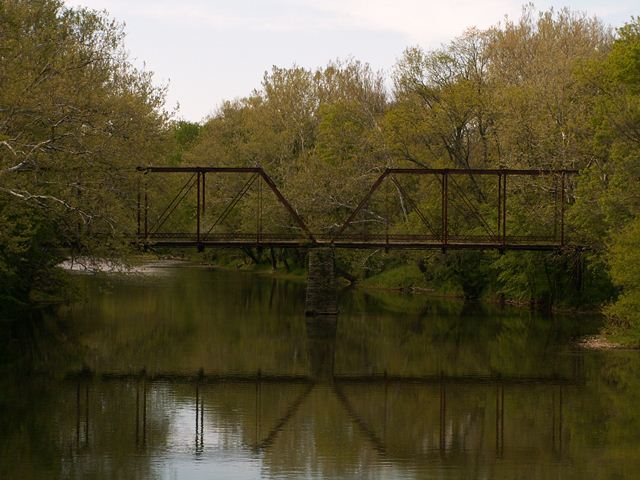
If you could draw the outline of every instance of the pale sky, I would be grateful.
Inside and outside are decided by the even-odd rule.
[[[309,68],[323,66],[332,60],[352,57],[370,64],[374,70],[389,73],[405,48],[414,45],[435,48],[461,34],[468,27],[486,28],[499,22],[506,15],[514,19],[519,17],[523,1],[496,0],[209,0],[65,0],[68,6],[84,6],[109,12],[111,16],[125,24],[126,37],[125,43],[134,64],[155,72],[156,84],[169,84],[167,107],[172,110],[179,103],[178,117],[198,122],[214,112],[223,100],[246,96],[259,86],[264,72],[273,66],[288,67],[294,64]],[[561,1],[548,0],[534,2],[538,9],[569,7],[599,17],[611,26],[618,26],[640,13],[636,0],[567,0]]]

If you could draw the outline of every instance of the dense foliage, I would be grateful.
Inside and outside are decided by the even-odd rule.
[[[419,47],[407,48],[393,70],[393,91],[385,91],[385,78],[358,61],[335,62],[315,70],[275,67],[265,74],[261,87],[246,98],[223,104],[217,113],[204,123],[199,140],[184,158],[187,163],[203,164],[212,158],[222,165],[262,165],[274,178],[316,232],[333,232],[353,210],[371,184],[385,167],[406,166],[469,168],[575,168],[582,173],[569,184],[567,223],[569,241],[587,248],[557,254],[489,253],[339,253],[340,268],[362,278],[372,276],[410,263],[419,267],[419,284],[458,291],[469,297],[501,293],[512,299],[544,305],[595,305],[615,299],[616,286],[624,292],[608,311],[617,318],[616,324],[629,326],[637,320],[637,263],[628,259],[638,251],[638,177],[639,79],[640,62],[637,18],[614,33],[599,20],[565,10],[538,13],[528,6],[518,21],[507,21],[485,31],[473,29],[437,50],[427,51]],[[548,198],[558,189],[549,179],[510,189],[509,229],[514,234],[542,234],[558,227]],[[385,186],[355,224],[374,232],[414,233],[424,227],[398,190]],[[438,200],[434,186],[415,182],[404,186],[425,216],[438,222]],[[460,181],[482,207],[495,198],[496,188],[470,176]],[[482,228],[461,211],[449,217],[456,232],[482,233]],[[283,217],[273,214],[271,229],[283,226]],[[239,212],[233,228],[242,228],[244,215]],[[484,215],[495,215],[487,206]]]
[[[570,243],[586,247],[553,254],[468,252],[429,253],[339,252],[338,267],[348,278],[368,281],[388,271],[412,272],[410,283],[455,291],[469,297],[493,294],[541,305],[608,304],[612,330],[639,326],[640,282],[638,275],[640,139],[640,20],[634,19],[614,33],[597,19],[566,10],[541,12],[527,6],[518,20],[507,20],[488,30],[471,29],[439,49],[406,48],[392,71],[392,89],[384,76],[357,60],[336,61],[317,69],[275,67],[265,73],[261,86],[247,97],[223,103],[202,125],[186,122],[171,124],[163,108],[163,90],[153,86],[150,75],[132,68],[122,50],[122,29],[103,15],[88,10],[66,9],[56,0],[7,1],[0,7],[2,58],[0,100],[0,284],[3,294],[26,302],[34,286],[46,284],[48,274],[68,249],[105,255],[124,245],[123,236],[135,228],[127,206],[135,201],[133,179],[124,169],[147,163],[206,165],[263,166],[315,233],[334,233],[385,168],[407,166],[466,168],[579,168],[580,175],[568,181],[567,233]],[[439,225],[437,185],[408,179],[402,187],[416,205],[390,181],[382,186],[350,228],[377,233],[407,233],[425,230],[422,215]],[[510,183],[508,224],[511,235],[545,235],[558,229],[557,213],[549,199],[559,195],[557,179],[544,178]],[[220,227],[255,232],[255,205],[266,211],[263,231],[296,231],[287,213],[255,184]],[[458,181],[493,228],[498,220],[494,207],[497,187],[471,174]],[[459,205],[450,211],[451,229],[458,234],[484,234],[485,226]],[[242,183],[210,181],[208,215],[242,187]],[[287,268],[305,263],[300,251],[273,252]],[[192,204],[178,209],[177,221],[193,222]],[[149,194],[164,197],[182,179]],[[91,231],[110,232],[99,239]],[[248,252],[257,262],[262,252]]]
[[[618,300],[607,308],[611,320],[611,330],[634,343],[640,344],[640,17],[618,30],[618,36],[606,60],[593,66],[593,84],[598,93],[593,121],[599,129],[595,144],[602,149],[602,164],[596,171],[602,180],[596,193],[591,193],[591,213],[604,224],[610,270],[613,281],[620,289]]]
[[[150,73],[138,71],[130,65],[124,52],[122,27],[103,14],[83,9],[68,9],[58,0],[8,0],[0,3],[0,291],[3,305],[28,302],[43,293],[56,293],[59,287],[54,266],[71,253],[107,256],[123,251],[127,244],[122,238],[131,231],[131,214],[127,207],[134,201],[132,166],[153,161],[164,154],[168,116],[163,111],[164,91],[153,86]]]

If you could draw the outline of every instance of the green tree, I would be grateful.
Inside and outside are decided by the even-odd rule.
[[[609,326],[612,332],[622,336],[630,342],[640,346],[640,215],[633,220],[622,231],[615,235],[609,258],[612,278],[615,283],[620,286],[622,290],[619,298],[605,309],[610,319]]]
[[[198,123],[181,120],[172,124],[171,127],[174,145],[169,157],[169,163],[176,166],[182,162],[184,153],[194,146],[197,142],[202,126]]]
[[[593,163],[585,172],[586,182],[576,214],[579,220],[589,227],[592,233],[585,237],[594,244],[606,246],[608,250],[607,258],[612,279],[621,291],[619,299],[605,310],[609,315],[611,329],[636,344],[640,343],[640,318],[638,314],[640,302],[640,279],[637,260],[640,250],[640,160],[640,29],[640,18],[636,18],[617,30],[617,37],[606,59],[585,65],[581,73],[585,87],[594,93],[594,112],[591,117],[596,133],[592,142],[594,151],[599,153],[598,161]]]
[[[0,221],[4,228],[0,233],[0,285],[5,295],[23,302],[29,301],[33,292],[48,285],[52,266],[69,253],[109,255],[127,248],[127,235],[133,232],[135,193],[134,166],[156,162],[165,152],[167,116],[163,109],[164,89],[153,86],[151,74],[135,69],[128,61],[124,48],[122,27],[104,14],[85,9],[66,8],[60,0],[7,0],[0,5],[0,40],[2,61],[0,67]]]

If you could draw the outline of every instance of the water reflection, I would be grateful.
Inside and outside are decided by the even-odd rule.
[[[570,348],[570,337],[590,327],[581,320],[535,317],[518,312],[494,312],[403,296],[347,293],[341,299],[341,316],[304,317],[303,285],[233,274],[195,270],[162,277],[153,287],[133,279],[107,285],[87,283],[88,301],[71,308],[63,317],[67,341],[78,347],[75,360],[59,359],[39,369],[57,371],[66,378],[63,383],[41,375],[4,380],[0,403],[0,478],[262,478],[409,478],[431,476],[446,478],[611,478],[630,478],[639,466],[640,418],[636,408],[640,395],[638,352],[585,353]]]
[[[335,371],[336,336],[339,320],[335,315],[306,318],[306,329],[309,371],[306,375],[264,374],[259,370],[253,374],[205,374],[203,369],[193,374],[103,372],[93,379],[84,372],[76,376],[76,445],[81,451],[90,448],[89,425],[95,423],[96,444],[108,444],[109,440],[101,441],[100,421],[90,422],[89,389],[101,400],[101,411],[113,410],[105,402],[121,405],[120,415],[135,419],[135,447],[165,450],[187,441],[174,430],[179,417],[181,432],[190,415],[192,453],[198,458],[223,446],[236,444],[248,454],[270,456],[272,449],[297,444],[301,434],[316,437],[316,426],[324,422],[327,415],[345,420],[338,428],[359,436],[358,442],[376,454],[376,462],[431,466],[435,461],[463,463],[478,453],[502,460],[511,456],[518,462],[526,460],[531,453],[557,461],[562,460],[564,391],[579,392],[585,385],[584,366],[579,355],[564,357],[572,363],[571,375],[451,375],[443,373],[411,376],[386,373],[345,374]],[[148,406],[154,411],[151,442],[147,446]],[[334,452],[340,445],[333,445],[325,454]],[[131,402],[132,388],[135,392],[135,404]],[[128,404],[136,413],[126,412]],[[166,436],[157,436],[157,431],[166,432]],[[526,431],[527,440],[518,434]]]
[[[309,363],[309,377],[317,381],[331,382],[334,376],[336,339],[337,327],[338,320],[336,314],[331,315],[318,315],[306,318],[306,325],[307,347]]]
[[[180,397],[181,402],[188,402],[188,386],[192,387],[191,412],[195,433],[194,452],[201,455],[204,450],[205,427],[204,410],[214,412],[221,410],[216,394],[223,398],[230,392],[254,398],[243,402],[248,409],[239,416],[244,419],[254,416],[247,431],[243,433],[243,445],[253,452],[259,452],[272,446],[280,433],[288,428],[289,424],[310,396],[318,389],[322,398],[333,396],[336,404],[376,452],[388,458],[418,458],[436,453],[441,456],[454,456],[475,448],[482,450],[485,437],[477,434],[487,426],[479,425],[492,415],[495,422],[495,456],[503,459],[505,448],[505,392],[515,400],[528,391],[536,393],[537,410],[542,416],[540,432],[549,431],[549,439],[543,441],[559,459],[562,452],[563,432],[563,397],[565,389],[583,385],[582,379],[536,378],[530,384],[527,378],[509,379],[469,378],[377,379],[367,378],[336,379],[331,385],[298,379],[256,376],[253,380],[247,378],[211,379],[203,377],[192,383],[191,379],[154,380],[143,377],[134,382],[135,404],[131,403],[132,412],[120,412],[130,417],[135,425],[135,440],[130,445],[143,448],[147,446],[147,409],[150,397],[168,394],[170,398]],[[90,390],[104,403],[106,392],[118,394],[109,400],[122,405],[128,404],[126,396],[131,394],[132,379],[106,376],[101,379],[78,379],[76,387],[75,436],[78,450],[87,450],[90,445],[89,427],[91,423],[90,411],[98,417],[104,409],[103,403],[95,414],[90,408]],[[390,419],[408,417],[418,422],[427,412],[429,417],[418,435],[422,439],[408,448],[406,439],[398,437],[397,433],[407,434],[407,425],[389,425]],[[222,419],[223,429],[237,433],[237,426],[247,430],[247,425],[236,425],[231,421],[219,418],[215,429],[219,429]],[[263,400],[265,388],[269,390],[268,399],[292,397],[287,401],[273,403]],[[426,405],[438,405],[438,412],[421,405],[413,397],[424,399]],[[165,411],[158,418],[172,421]],[[466,407],[460,408],[459,396],[463,396]],[[93,434],[99,437],[101,432],[94,429]],[[358,405],[364,399],[367,405]],[[493,402],[495,410],[488,408]],[[313,423],[318,419],[306,419]]]

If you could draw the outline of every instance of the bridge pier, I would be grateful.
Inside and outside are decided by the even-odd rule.
[[[315,317],[319,320],[325,315],[328,319],[337,314],[337,297],[335,277],[335,263],[334,250],[331,248],[314,248],[309,251],[309,263],[307,283],[305,312],[307,317]]]

